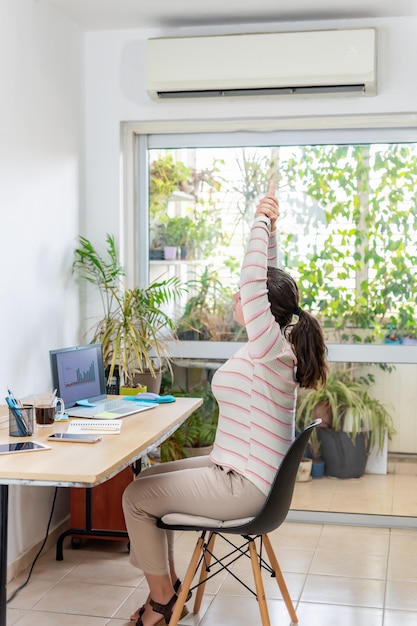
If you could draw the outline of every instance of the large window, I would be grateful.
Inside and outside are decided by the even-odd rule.
[[[417,302],[417,129],[390,129],[212,133],[188,134],[173,126],[168,134],[141,135],[139,142],[138,158],[136,274],[147,280],[163,275],[176,275],[189,284],[189,291],[173,313],[181,322],[184,333],[196,328],[200,339],[222,340],[222,344],[185,342],[178,349],[182,361],[199,364],[226,358],[236,349],[223,340],[245,339],[232,324],[231,313],[231,295],[238,283],[240,266],[257,201],[272,179],[276,182],[281,211],[278,238],[280,264],[298,279],[303,306],[316,313],[325,327],[332,364],[349,361],[362,373],[370,373],[376,378],[372,394],[390,407],[397,432],[389,443],[390,452],[415,455],[417,450],[415,430],[415,349],[386,346],[338,345],[342,342],[382,342],[397,329],[403,337],[415,335]],[[412,511],[374,508],[373,514],[415,515]],[[163,245],[173,243],[175,259],[164,259]],[[312,508],[326,511],[315,495]],[[359,503],[352,505],[351,512],[364,513]],[[384,358],[373,359],[382,347]],[[336,511],[346,510],[336,503]],[[300,508],[310,508],[304,501]]]
[[[416,207],[417,171],[417,143],[386,141],[296,144],[294,139],[286,144],[282,140],[266,145],[264,134],[259,140],[248,134],[233,145],[233,136],[153,137],[147,147],[149,194],[149,245],[151,267],[166,264],[164,247],[169,245],[175,249],[171,264],[189,286],[192,308],[184,301],[175,315],[182,318],[184,328],[204,323],[196,318],[196,307],[201,304],[205,323],[204,337],[218,340],[234,338],[235,332],[230,314],[230,297],[238,282],[240,264],[257,202],[272,180],[276,181],[282,216],[278,225],[279,264],[296,277],[300,285],[302,304],[320,317],[324,326],[336,331],[336,340],[379,341],[389,330],[411,335],[416,331],[415,306],[417,302],[417,212]]]

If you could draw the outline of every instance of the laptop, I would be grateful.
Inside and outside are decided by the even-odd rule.
[[[102,419],[115,419],[154,408],[156,403],[148,403],[144,401],[108,400],[106,391],[105,371],[101,344],[97,343],[54,350],[50,350],[50,359],[53,388],[57,390],[57,396],[63,399],[65,406],[65,412],[71,417]]]

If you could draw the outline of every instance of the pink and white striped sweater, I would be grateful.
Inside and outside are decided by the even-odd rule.
[[[263,493],[268,494],[277,470],[294,436],[295,409],[297,388],[295,377],[296,356],[270,311],[266,285],[267,265],[277,265],[275,232],[270,232],[266,223],[258,218],[253,224],[247,250],[242,265],[240,281],[240,296],[249,341],[231,358],[216,371],[212,381],[212,389],[219,406],[219,422],[211,458],[214,463],[234,470],[254,483]]]

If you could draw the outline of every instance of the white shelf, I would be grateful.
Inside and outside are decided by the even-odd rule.
[[[378,344],[328,344],[328,357],[331,362],[377,363],[400,364],[417,364],[417,346]],[[174,359],[188,359],[225,361],[229,358],[244,344],[240,342],[183,341],[169,343],[170,353]]]

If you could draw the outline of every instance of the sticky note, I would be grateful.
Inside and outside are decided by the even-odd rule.
[[[87,399],[85,400],[80,400],[75,403],[78,405],[84,407],[93,407],[97,405],[93,403],[90,403]]]
[[[96,414],[95,418],[96,417],[98,417],[108,419],[113,419],[116,417],[118,417],[118,414],[105,411],[104,412]]]

